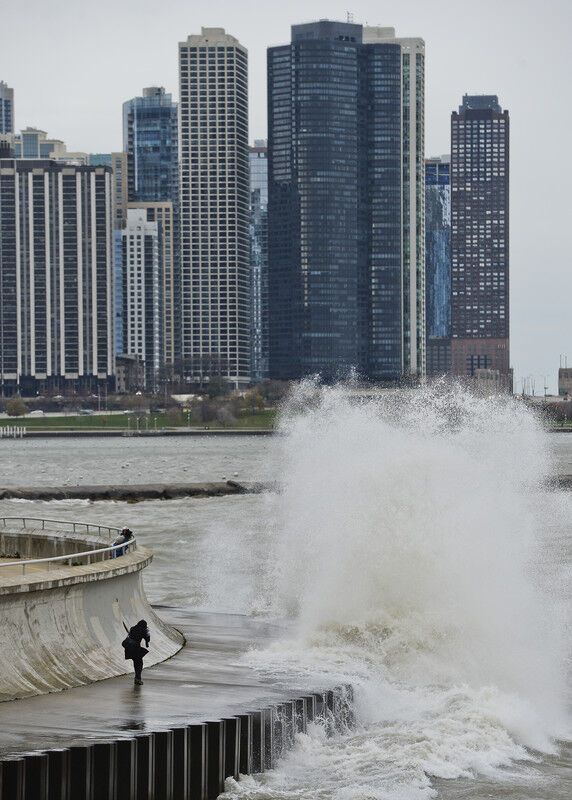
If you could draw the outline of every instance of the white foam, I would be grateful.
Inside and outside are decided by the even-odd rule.
[[[570,736],[569,693],[566,670],[569,642],[566,634],[570,575],[555,558],[552,537],[565,526],[563,501],[543,488],[552,468],[546,435],[532,414],[512,399],[477,399],[458,388],[397,392],[382,400],[357,402],[341,388],[325,389],[308,382],[292,398],[281,421],[283,443],[279,457],[283,476],[276,523],[267,533],[271,542],[259,604],[296,619],[296,637],[248,657],[261,671],[317,686],[348,679],[355,685],[359,730],[335,742],[315,734],[300,739],[296,750],[275,771],[260,779],[228,784],[229,796],[261,798],[428,798],[434,793],[427,775],[448,778],[479,774],[510,780],[509,766],[530,756],[529,749],[554,753],[556,739]]]

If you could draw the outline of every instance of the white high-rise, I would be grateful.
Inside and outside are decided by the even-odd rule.
[[[161,273],[160,244],[160,223],[156,220],[149,221],[147,208],[131,208],[127,209],[127,219],[126,226],[122,233],[123,245],[122,269],[123,279],[122,293],[123,315],[123,349],[125,354],[138,356],[144,364],[145,378],[145,387],[149,390],[156,390],[159,372],[163,362],[163,315],[162,311],[163,277]]]
[[[33,393],[47,389],[62,391],[69,388],[81,391],[96,389],[106,384],[111,386],[114,371],[113,332],[113,284],[111,243],[112,221],[112,175],[109,167],[75,166],[50,160],[0,159],[0,250],[2,257],[0,276],[0,381],[2,393]]]
[[[402,116],[402,162],[403,178],[402,201],[403,249],[403,296],[404,376],[419,377],[426,375],[425,274],[425,150],[424,134],[425,84],[425,45],[423,39],[416,37],[410,38],[396,37],[394,28],[363,26],[363,44],[387,43],[400,45],[402,64],[401,88]]]
[[[236,387],[247,384],[250,379],[250,314],[249,172],[248,121],[248,60],[246,48],[221,28],[203,28],[200,35],[192,35],[179,45],[180,104],[179,130],[181,273],[180,297],[181,309],[181,361],[183,374],[191,382],[202,383],[212,378],[223,378]]]

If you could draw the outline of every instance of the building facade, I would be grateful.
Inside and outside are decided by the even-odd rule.
[[[14,90],[7,85],[4,81],[0,81],[0,134],[14,134]]]
[[[268,376],[268,152],[266,140],[256,140],[253,147],[249,149],[250,175],[250,223],[251,273],[251,369],[253,382],[260,382]]]
[[[175,267],[176,241],[173,204],[169,201],[164,202],[128,203],[128,212],[137,211],[143,214],[146,221],[157,225],[160,290],[160,306],[159,313],[160,317],[162,350],[160,356],[160,372],[164,373],[164,366],[174,364],[176,353],[175,347],[176,343],[175,331],[176,317],[176,271]]]
[[[149,219],[145,208],[128,208],[126,226],[122,233],[122,272],[123,284],[122,288],[123,308],[123,354],[138,357],[144,364],[145,389],[149,391],[157,391],[160,371],[163,363],[163,281],[161,271],[160,244],[160,224]]]
[[[450,373],[451,301],[451,211],[450,156],[427,159],[425,165],[425,232],[426,274],[425,279],[426,297],[427,373],[429,377]]]
[[[143,89],[142,96],[126,101],[123,106],[123,150],[127,154],[128,174],[128,202],[171,201],[176,208],[178,193],[177,105],[163,87],[148,87]]]
[[[424,242],[424,47],[421,39],[397,39],[392,28],[364,28],[353,23],[321,22],[292,26],[292,44],[268,49],[269,170],[269,354],[271,378],[294,379],[318,372],[328,381],[356,372],[375,381],[415,380],[425,373]]]
[[[180,169],[180,247],[181,371],[188,382],[202,385],[212,378],[223,379],[236,388],[250,383],[251,292],[249,159],[248,140],[248,53],[238,40],[218,28],[203,28],[200,35],[193,35],[179,45],[180,107],[179,149]]]
[[[481,95],[473,96],[465,95],[458,111],[453,112],[451,122],[451,211],[452,223],[451,246],[452,253],[451,272],[452,307],[451,312],[451,357],[453,374],[473,378],[477,369],[497,370],[505,378],[510,375],[509,328],[509,113],[501,108],[497,96]]]
[[[0,382],[3,395],[20,391],[25,394],[46,390],[73,391],[93,390],[105,384],[112,386],[114,369],[113,328],[113,308],[111,171],[104,167],[74,166],[52,160],[0,160]]]
[[[558,373],[558,392],[559,396],[572,397],[572,368],[564,367],[560,367]]]

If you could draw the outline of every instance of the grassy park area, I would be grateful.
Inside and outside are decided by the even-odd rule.
[[[234,421],[225,423],[215,420],[205,422],[193,420],[193,415],[186,412],[181,415],[166,413],[135,413],[127,414],[121,413],[105,415],[76,415],[32,417],[27,416],[4,418],[0,419],[0,427],[15,426],[37,431],[52,430],[152,430],[166,428],[174,428],[223,429],[272,429],[276,412],[272,409],[263,409],[254,414],[243,413]]]

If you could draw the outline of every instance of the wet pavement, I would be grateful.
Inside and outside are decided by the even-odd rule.
[[[134,687],[132,674],[57,693],[0,704],[0,757],[32,750],[68,746],[86,739],[106,739],[132,735],[133,731],[155,730],[230,716],[243,711],[254,710],[291,695],[287,687],[263,682],[253,670],[239,663],[240,655],[251,647],[264,645],[284,634],[285,624],[253,619],[242,615],[208,613],[191,610],[159,607],[157,613],[186,636],[187,644],[174,657],[143,672],[144,686]],[[297,687],[302,691],[311,687]]]

